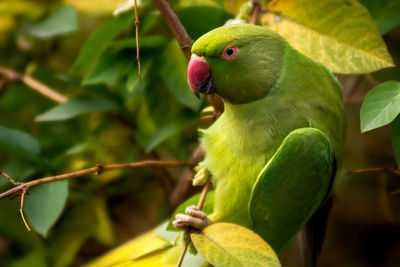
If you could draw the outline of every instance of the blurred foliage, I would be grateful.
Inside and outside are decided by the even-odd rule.
[[[187,160],[197,144],[197,127],[207,127],[213,122],[200,120],[200,111],[207,105],[204,99],[198,100],[192,95],[186,81],[186,60],[170,30],[151,2],[143,0],[139,8],[140,21],[139,34],[142,81],[138,77],[133,10],[115,16],[111,14],[123,0],[82,1],[70,0],[1,0],[0,5],[0,67],[6,67],[28,74],[69,98],[66,103],[55,103],[22,83],[5,79],[0,73],[0,168],[19,182],[52,175],[74,171],[101,163],[129,162],[147,159],[166,159]],[[167,218],[173,210],[168,201],[170,196],[166,182],[176,185],[182,173],[181,169],[146,168],[148,169],[120,170],[33,188],[25,200],[25,211],[28,221],[35,231],[27,232],[18,213],[19,201],[0,200],[0,266],[60,266],[80,265],[116,245],[152,227]],[[400,196],[387,194],[400,187],[400,179],[384,173],[341,176],[337,185],[337,195],[325,246],[320,261],[325,266],[336,266],[350,262],[355,266],[398,263],[400,258],[392,252],[400,247],[400,230],[392,225],[399,222]],[[361,100],[347,104],[349,130],[343,170],[376,166],[394,167],[400,160],[400,125],[398,111],[392,111],[389,123],[395,118],[392,130],[393,153],[390,142],[390,127],[385,127],[360,135],[360,114]],[[179,17],[193,39],[235,17],[243,1],[201,0],[171,1]],[[399,1],[360,1],[369,11],[354,0],[339,2],[355,4],[370,28],[376,23],[397,66],[400,59]],[[300,9],[303,15],[295,17],[290,9],[274,9],[273,3],[289,3],[294,1],[266,1],[270,12],[280,12],[280,21],[276,21],[276,14],[266,13],[276,23],[286,23],[286,11],[289,19],[302,22],[305,39],[294,39],[301,44],[318,42],[321,38],[338,49],[343,49],[340,38],[322,25],[313,24],[323,14]],[[379,83],[400,78],[399,67],[361,76],[351,75],[339,77],[343,84],[345,97],[349,99],[363,99],[368,91]],[[370,32],[358,32],[363,36],[371,35],[381,52],[372,56],[373,60],[382,57],[386,63],[378,68],[390,65],[390,58],[376,29],[367,28]],[[381,236],[394,238],[391,245],[381,252],[373,249]],[[371,63],[367,52],[365,64],[343,72],[369,72],[373,69],[358,70]],[[0,176],[0,193],[11,188],[11,184]],[[343,20],[358,19],[354,14],[343,13]],[[298,266],[292,257],[286,257],[287,266]],[[329,32],[329,38],[316,34],[317,30]],[[388,104],[399,95],[385,95]],[[306,18],[304,14],[316,14],[314,18]],[[349,66],[347,57],[340,65]],[[347,25],[341,25],[340,31],[347,31]],[[322,4],[336,1],[316,1]],[[297,253],[289,249],[290,256]],[[344,32],[346,38],[354,37]],[[371,257],[370,249],[376,257]]]

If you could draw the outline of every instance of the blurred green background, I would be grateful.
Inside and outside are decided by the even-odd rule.
[[[208,105],[204,99],[198,100],[191,93],[186,83],[186,59],[170,30],[151,1],[142,1],[139,10],[140,21],[139,34],[142,81],[138,79],[133,9],[118,16],[111,16],[122,0],[72,0],[56,1],[0,0],[0,169],[19,182],[69,172],[102,164],[130,162],[148,159],[188,160],[197,146],[197,129],[206,127],[212,123],[212,119],[201,119],[201,111]],[[19,200],[0,199],[0,266],[78,266],[160,223],[169,216],[178,203],[174,191],[186,168],[144,168],[140,169],[114,171],[34,188],[26,198],[25,214],[34,231],[28,233],[19,215]],[[345,174],[350,170],[377,167],[397,168],[390,139],[390,126],[360,134],[360,107],[367,92],[381,82],[400,78],[400,69],[396,67],[365,75],[339,75],[343,86],[348,122],[348,133],[342,174],[336,184],[333,209],[329,220],[326,239],[319,261],[319,266],[400,266],[400,194],[389,193],[400,188],[400,177],[386,172],[372,172],[356,174]],[[237,14],[240,1],[171,1],[192,40],[208,31],[222,25]],[[13,79],[3,70],[12,70],[35,78],[70,99],[66,103],[60,104],[36,92],[17,79]],[[383,37],[397,66],[400,59],[400,27],[395,27],[384,33]],[[300,266],[298,251],[294,245],[283,256],[284,266]],[[362,1],[369,9],[379,25],[379,9],[368,1]],[[12,187],[7,180],[0,176],[0,193]],[[390,10],[393,18],[400,17],[399,6],[396,2]],[[194,190],[190,190],[179,197],[184,197]]]

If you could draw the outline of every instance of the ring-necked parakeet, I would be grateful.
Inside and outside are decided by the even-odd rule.
[[[201,145],[205,153],[205,159],[199,165],[195,183],[205,183],[204,178],[209,174],[215,188],[214,211],[206,218],[201,213],[197,216],[195,211],[189,212],[191,216],[202,220],[194,224],[188,221],[186,215],[178,215],[175,224],[179,227],[190,225],[198,227],[217,222],[230,222],[250,228],[266,240],[279,255],[283,252],[310,218],[327,202],[336,170],[340,165],[345,133],[345,120],[341,87],[334,76],[323,66],[295,50],[279,35],[263,27],[244,24],[236,24],[218,28],[200,37],[191,48],[193,54],[188,67],[188,81],[193,93],[217,94],[224,99],[225,111],[210,128],[201,131]],[[94,262],[92,266],[112,266],[112,262],[130,266],[174,266],[179,254],[177,246],[162,247],[162,239],[151,232]],[[140,246],[140,242],[146,243],[146,249]]]

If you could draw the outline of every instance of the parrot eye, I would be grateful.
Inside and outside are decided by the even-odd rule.
[[[223,56],[226,59],[232,59],[236,57],[238,53],[238,48],[232,46],[228,46],[224,49],[222,57]]]

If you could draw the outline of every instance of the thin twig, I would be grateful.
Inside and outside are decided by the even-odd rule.
[[[261,4],[259,0],[252,0],[253,8],[253,12],[249,23],[255,25],[257,22],[258,17],[261,10]]]
[[[187,251],[188,247],[190,243],[190,233],[186,230],[185,232],[186,236],[185,243],[179,258],[177,263],[176,267],[181,267],[181,265],[183,261]],[[203,206],[208,192],[211,186],[211,182],[209,181],[208,181],[203,188],[197,207],[200,211],[201,210]]]
[[[194,192],[194,188],[192,185],[192,181],[195,174],[192,167],[188,167],[190,168],[186,168],[180,178],[178,183],[175,187],[169,198],[169,204],[172,210],[173,209],[174,209],[186,199],[190,194]],[[194,162],[196,164],[202,160],[203,158],[203,154],[202,150],[200,146],[198,146],[193,152],[189,160],[190,162]]]
[[[137,2],[138,1],[134,0],[134,6],[135,20],[136,38],[136,46],[137,54],[136,58],[138,63],[138,70],[139,82],[141,82],[141,68],[139,52],[139,25],[140,23],[138,14],[137,9]]]
[[[28,224],[25,218],[23,213],[24,201],[25,196],[27,192],[27,188],[26,187],[22,189],[21,199],[20,206],[20,215],[28,231],[31,231],[31,229]]]
[[[400,193],[400,189],[395,189],[397,190],[392,191],[388,194],[393,195]]]
[[[5,192],[0,194],[0,199],[7,197],[17,192],[23,192],[24,188],[28,189],[31,187],[47,183],[63,180],[77,178],[85,175],[94,173],[96,174],[100,174],[103,172],[112,170],[144,167],[155,166],[173,167],[188,166],[192,166],[195,164],[193,162],[165,161],[145,160],[147,161],[144,161],[129,163],[114,164],[104,165],[98,164],[94,167],[74,172],[53,176],[38,179],[24,183],[18,184],[9,190]]]
[[[358,104],[363,102],[365,98],[365,96],[363,97],[357,97],[345,98],[344,100],[344,104],[347,105],[354,104]]]
[[[351,174],[358,173],[362,173],[379,172],[385,172],[398,176],[400,176],[400,170],[392,168],[382,167],[376,167],[372,168],[368,168],[351,170],[347,171],[340,176],[345,176]]]
[[[400,176],[400,170],[398,169],[383,167],[377,167],[373,168],[357,169],[348,171],[342,174],[341,176],[345,176],[351,174],[358,173],[362,173],[381,172],[386,172],[396,176]],[[388,193],[391,195],[395,195],[394,194],[400,193],[400,189],[395,190]]]
[[[7,79],[14,81],[22,81],[23,83],[39,93],[54,101],[58,103],[62,103],[67,101],[68,99],[67,97],[57,92],[46,85],[40,82],[29,75],[20,73],[11,69],[1,66],[0,67],[0,74],[1,74],[7,77]]]
[[[9,175],[2,171],[0,171],[0,175],[2,175],[8,179],[10,183],[11,183],[15,186],[18,186],[18,183],[13,180]]]

